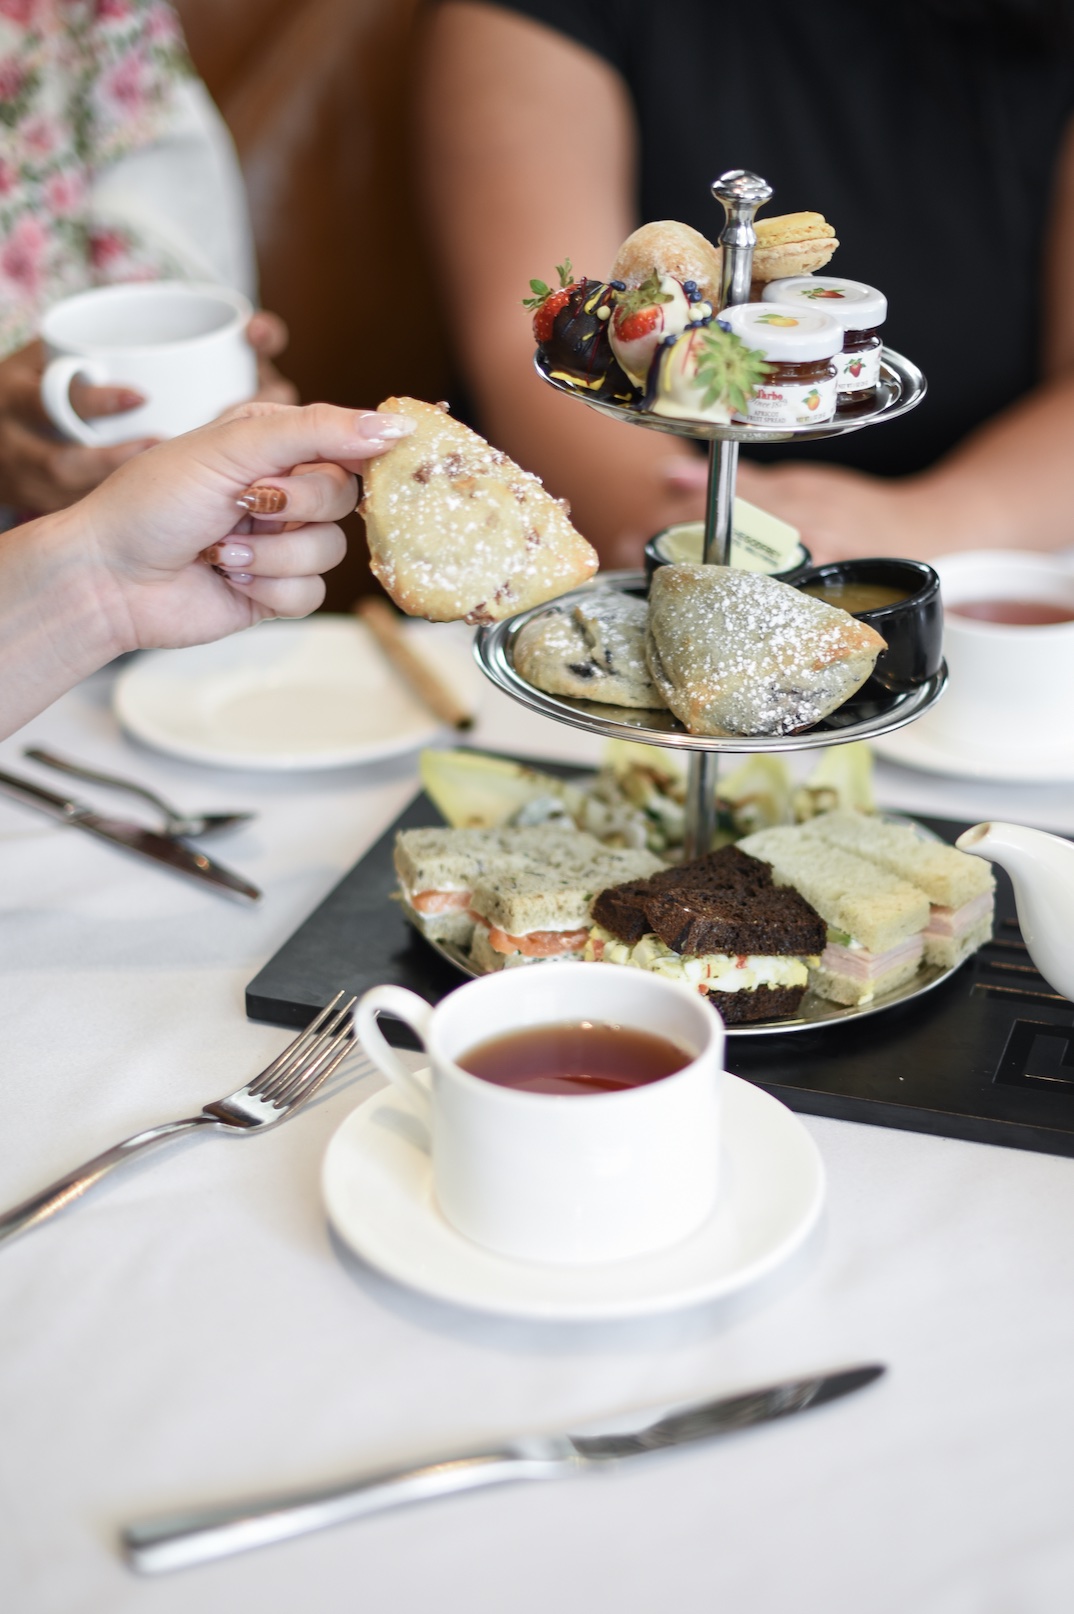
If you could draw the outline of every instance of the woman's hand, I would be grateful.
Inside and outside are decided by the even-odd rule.
[[[346,543],[336,522],[355,507],[357,471],[414,428],[406,418],[321,404],[301,408],[251,402],[208,426],[137,455],[77,505],[10,531],[0,543],[0,736],[12,731],[83,677],[126,649],[186,646],[218,638],[271,616],[301,616],[316,608],[325,593],[320,574],[342,559]]]
[[[49,513],[65,508],[94,489],[118,467],[153,445],[156,439],[141,437],[109,446],[96,447],[60,440],[41,403],[40,384],[46,360],[42,342],[35,341],[0,362],[0,504],[34,514]],[[286,404],[297,403],[297,391],[272,362],[288,345],[288,330],[282,318],[259,309],[249,322],[246,335],[257,356],[258,382],[256,401]],[[124,385],[92,386],[77,380],[71,386],[71,402],[77,413],[86,420],[121,414],[146,402],[140,393]]]
[[[406,418],[321,404],[300,408],[255,402],[237,407],[213,424],[159,446],[127,464],[69,514],[97,560],[102,606],[124,648],[188,645],[215,639],[269,616],[303,616],[316,608],[325,596],[321,573],[340,563],[346,544],[337,522],[354,509],[357,497],[356,471],[413,428]]]
[[[92,447],[60,440],[42,405],[39,385],[46,360],[42,344],[37,341],[0,361],[0,504],[26,511],[46,514],[66,507],[98,485],[114,470],[152,444],[153,439],[142,438],[106,447]],[[71,392],[73,406],[85,419],[120,414],[144,402],[140,394],[122,386],[90,386],[75,382]]]

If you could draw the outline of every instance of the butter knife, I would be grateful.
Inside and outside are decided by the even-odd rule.
[[[462,1491],[525,1480],[552,1479],[732,1433],[833,1401],[875,1381],[886,1368],[872,1364],[825,1373],[684,1407],[641,1414],[575,1434],[527,1437],[484,1450],[447,1455],[400,1469],[365,1475],[333,1486],[271,1496],[243,1503],[191,1511],[125,1526],[121,1540],[130,1565],[147,1574],[179,1569],[283,1540],[388,1509]]]
[[[29,780],[0,771],[0,791],[61,821],[147,859],[174,872],[188,876],[212,888],[252,902],[260,901],[261,891],[245,879],[181,841],[128,821],[106,817],[77,802],[53,792]]]

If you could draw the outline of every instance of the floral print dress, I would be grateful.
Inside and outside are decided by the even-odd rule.
[[[115,164],[164,136],[193,74],[176,19],[164,0],[0,0],[0,359],[34,338],[41,312],[58,299],[92,285],[181,273],[166,245],[128,220],[118,223],[95,215],[94,186]]]

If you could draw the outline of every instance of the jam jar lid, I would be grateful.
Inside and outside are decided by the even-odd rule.
[[[766,360],[787,363],[809,363],[831,358],[843,348],[843,327],[825,312],[814,307],[769,301],[735,305],[722,309],[718,317],[720,323],[751,347],[760,350]]]
[[[864,283],[832,276],[802,275],[775,280],[766,285],[762,294],[763,301],[796,304],[804,303],[822,310],[836,320],[843,329],[853,331],[870,330],[883,324],[887,314],[887,300],[883,293]]]

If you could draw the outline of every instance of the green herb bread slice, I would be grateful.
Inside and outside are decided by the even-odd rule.
[[[365,518],[372,571],[398,606],[408,614],[439,621],[493,622],[552,599],[592,577],[598,566],[597,554],[571,524],[565,504],[548,494],[537,477],[521,468],[440,407],[409,398],[390,398],[379,409],[405,415],[416,422],[416,431],[367,465],[361,512]]]
[[[644,849],[609,848],[584,831],[551,827],[514,832],[519,837],[529,835],[526,841],[519,840],[500,858],[493,859],[474,884],[471,907],[492,927],[512,937],[537,931],[570,930],[589,924],[592,900],[606,887],[648,875],[664,867],[660,859]]]

